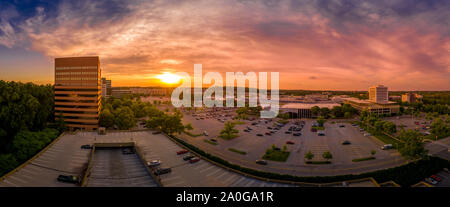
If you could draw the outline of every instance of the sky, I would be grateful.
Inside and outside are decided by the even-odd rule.
[[[160,83],[154,77],[164,72],[186,72],[193,75],[194,64],[203,64],[203,72],[279,72],[281,89],[339,90],[367,90],[370,85],[381,84],[388,86],[390,90],[450,90],[450,0],[378,0],[374,1],[354,0],[238,0],[196,0],[186,1],[164,0],[79,0],[75,1],[57,0],[46,1],[32,0],[0,0],[0,80],[31,82],[41,84],[54,83],[54,58],[59,57],[99,55],[102,67],[102,76],[112,79],[112,86],[153,86]]]

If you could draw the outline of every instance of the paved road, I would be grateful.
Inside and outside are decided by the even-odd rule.
[[[425,145],[425,148],[428,149],[430,154],[440,157],[444,159],[450,160],[450,137],[447,138],[438,140],[439,141],[433,141]]]

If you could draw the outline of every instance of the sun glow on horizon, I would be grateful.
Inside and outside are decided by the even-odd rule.
[[[165,73],[155,76],[162,82],[168,84],[174,84],[180,82],[181,78],[181,77],[175,74],[169,73]]]

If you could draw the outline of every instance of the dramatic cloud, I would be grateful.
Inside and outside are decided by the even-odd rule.
[[[0,44],[9,48],[21,47],[40,52],[51,58],[65,56],[101,55],[104,76],[112,78],[116,85],[150,85],[155,74],[168,71],[172,72],[181,71],[192,73],[194,63],[202,63],[205,71],[280,71],[281,88],[320,89],[364,89],[373,84],[382,83],[394,89],[449,89],[450,71],[450,28],[448,24],[450,17],[450,2],[444,0],[414,1],[405,0],[387,1],[337,1],[324,0],[284,1],[232,1],[228,0],[216,1],[203,0],[183,1],[152,1],[130,0],[126,1],[59,1],[45,4],[27,5],[3,4],[0,8]]]

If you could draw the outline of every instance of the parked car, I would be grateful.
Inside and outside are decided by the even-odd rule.
[[[357,126],[357,124],[353,124],[350,126]]]
[[[301,136],[302,134],[298,132],[299,133],[295,133],[292,135],[297,136]]]
[[[212,138],[211,137],[210,141],[218,143],[217,142],[217,140]]]
[[[257,134],[257,136],[263,136],[263,134],[259,134],[261,133]]]
[[[79,184],[81,183],[81,178],[76,176],[68,175],[59,175],[57,179],[60,182],[70,183]]]
[[[438,182],[442,181],[441,180],[441,178],[436,175],[431,175],[430,177]]]
[[[265,135],[269,135],[270,137],[271,133],[270,132],[266,132]]]
[[[318,136],[325,136],[325,133],[322,131],[318,131]]]
[[[195,158],[191,158],[189,161],[189,163],[193,164],[191,163],[195,163],[201,160],[200,159],[199,157],[193,157]]]
[[[293,141],[288,141],[285,143],[291,145],[295,144]]]
[[[267,129],[271,129],[273,128],[269,126],[268,128],[267,126]]]
[[[381,149],[383,150],[392,149],[392,144],[386,144],[382,146]]]
[[[273,149],[277,151],[280,151],[282,149],[278,147],[274,147]]]
[[[435,185],[439,183],[435,180],[431,178],[425,178],[425,181],[429,183]]]
[[[262,165],[267,165],[267,161],[263,160],[256,160],[256,163]]]
[[[134,148],[126,147],[128,148],[122,148],[122,153],[125,154],[135,154],[135,152]]]
[[[369,133],[365,133],[364,136],[371,136],[371,134]]]
[[[344,128],[346,126],[344,125],[339,125],[340,128]]]
[[[171,172],[171,168],[160,168],[156,169],[154,173],[155,175],[159,175],[166,174]]]
[[[246,129],[242,130],[245,132],[250,132],[250,130]]]
[[[186,155],[188,156],[184,156],[183,159],[185,161],[187,161],[195,157],[194,155]]]
[[[91,145],[83,145],[82,144],[81,149],[91,149],[92,148]]]
[[[203,132],[204,136],[208,136],[208,133],[205,131]]]
[[[190,151],[187,150],[185,149],[182,150],[178,151],[177,154],[178,155],[184,154]]]
[[[350,141],[346,140],[345,140],[340,144],[345,145],[349,145],[352,143]]]
[[[285,131],[285,134],[292,134],[292,132],[290,131]]]
[[[152,167],[160,166],[161,165],[161,161],[159,160],[153,160],[149,162],[147,162],[147,166]]]

